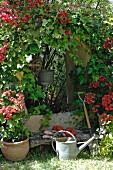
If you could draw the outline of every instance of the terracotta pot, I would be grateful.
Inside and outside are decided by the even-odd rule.
[[[17,142],[11,143],[13,142],[9,142],[1,141],[3,142],[3,146],[2,146],[1,150],[6,159],[13,161],[18,161],[24,159],[27,155],[29,151],[29,138],[27,138],[27,139],[23,141]]]

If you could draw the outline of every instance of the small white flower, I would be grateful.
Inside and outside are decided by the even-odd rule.
[[[103,135],[100,135],[100,139],[104,138],[103,137]]]
[[[111,139],[112,138],[112,134],[110,132],[109,134],[109,138]]]
[[[31,60],[32,62],[32,55],[25,55],[26,59],[26,60],[29,64]]]
[[[106,133],[106,129],[105,128],[102,132],[102,134],[105,134]]]
[[[24,66],[24,64],[20,65],[21,64],[17,64],[17,69],[25,67]]]

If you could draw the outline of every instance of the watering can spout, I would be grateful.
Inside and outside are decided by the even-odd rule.
[[[95,139],[95,135],[93,136],[87,141],[79,147],[79,153],[81,151],[88,145]]]

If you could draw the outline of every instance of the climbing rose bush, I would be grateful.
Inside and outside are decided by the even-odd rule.
[[[19,62],[20,60],[20,64],[24,64],[27,59],[28,56],[29,59],[29,55],[33,55],[32,56],[36,54],[44,56],[44,49],[48,46],[50,47],[49,48],[46,52],[50,54],[55,49],[55,54],[59,54],[59,56],[61,56],[65,54],[68,49],[70,45],[76,49],[76,42],[74,38],[75,36],[73,17],[73,10],[70,5],[64,6],[57,2],[52,3],[48,1],[48,3],[38,0],[31,1],[31,0],[26,1],[22,1],[14,0],[13,3],[9,3],[9,1],[4,1],[0,3],[0,28],[1,34],[0,36],[2,41],[8,41],[9,47],[7,50],[0,52],[0,62],[5,61],[7,61],[5,59],[11,60],[13,57],[13,61],[18,59]],[[8,54],[6,58],[4,54]],[[3,48],[1,43],[1,49]],[[71,42],[70,44],[70,40],[72,40]]]
[[[50,2],[52,1],[34,0],[21,1],[19,0],[15,0],[13,1],[4,1],[0,2],[0,67],[1,76],[0,83],[0,88],[3,89],[11,88],[14,89],[19,90],[23,87],[23,93],[27,96],[32,100],[36,101],[38,94],[34,94],[34,99],[32,94],[35,86],[37,90],[36,84],[37,78],[32,72],[32,68],[28,66],[34,63],[41,63],[38,65],[38,69],[51,69],[59,56],[60,59],[65,56],[67,52],[71,47],[74,52],[76,49],[76,42],[75,38],[76,34],[76,26],[77,22],[73,18],[75,15],[76,7],[72,8],[70,4],[64,5],[66,3],[56,1]],[[23,75],[20,83],[16,75],[19,73]],[[78,57],[76,57],[73,53],[69,53],[70,57],[75,57],[74,61],[78,61]],[[32,82],[33,83],[28,83],[28,79]],[[13,85],[15,81],[15,88]]]

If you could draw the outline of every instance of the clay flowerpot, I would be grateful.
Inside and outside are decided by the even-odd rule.
[[[3,142],[3,146],[2,146],[1,150],[5,158],[12,161],[18,161],[24,159],[27,155],[29,151],[29,138],[28,138],[24,140],[19,142],[13,142],[15,143],[11,142],[9,142],[1,141]]]
[[[49,70],[43,69],[45,70],[41,70],[39,73],[39,83],[44,86],[49,85],[53,85],[54,83],[54,71],[53,70]]]

